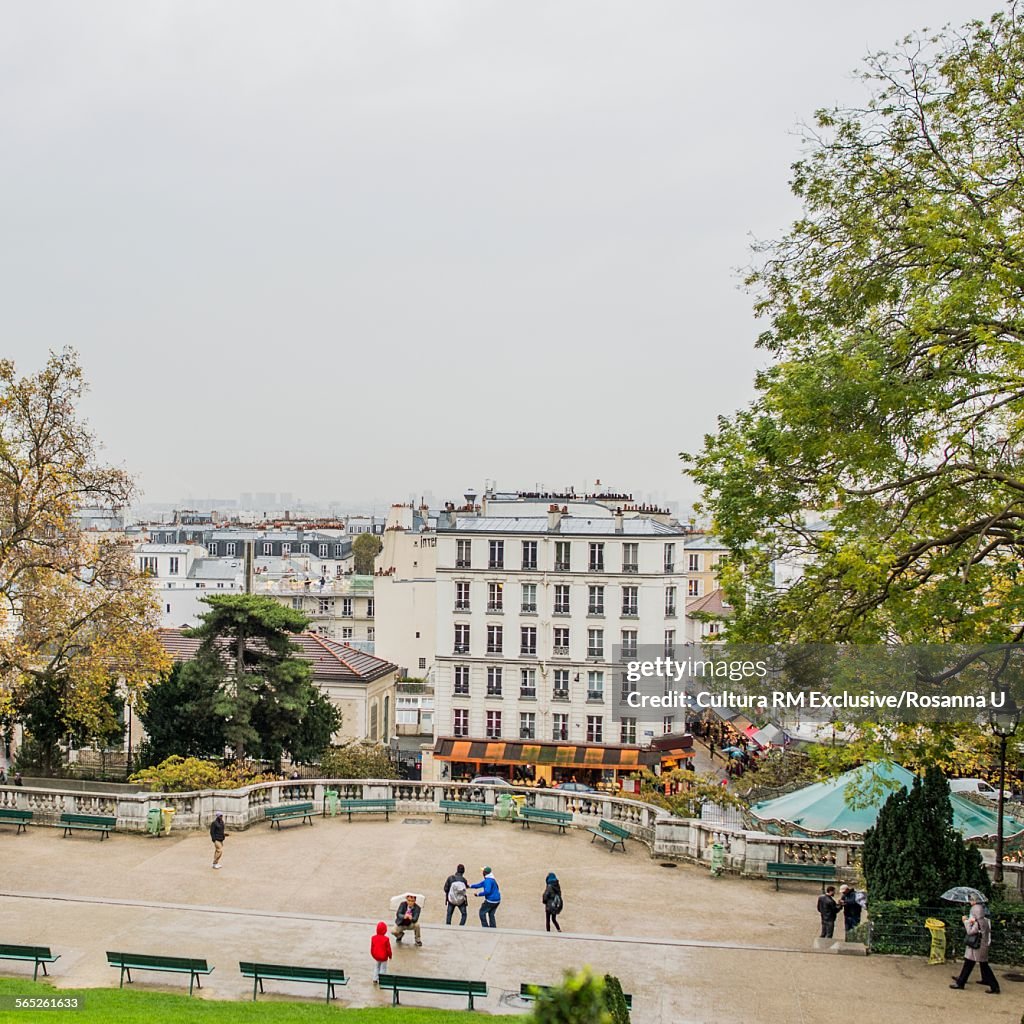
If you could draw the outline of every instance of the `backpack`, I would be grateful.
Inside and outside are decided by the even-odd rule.
[[[448,903],[455,906],[465,906],[468,900],[467,893],[467,887],[466,882],[460,879],[453,879],[449,888],[448,895]]]
[[[563,907],[563,899],[559,892],[554,892],[550,895],[547,906],[549,913],[556,915],[562,911]]]

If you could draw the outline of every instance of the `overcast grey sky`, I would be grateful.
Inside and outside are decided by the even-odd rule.
[[[604,483],[686,498],[677,456],[751,395],[757,327],[735,271],[747,263],[750,237],[776,236],[797,213],[786,182],[799,145],[792,129],[818,107],[863,96],[851,73],[867,52],[888,47],[911,30],[991,15],[998,0],[738,0],[728,3],[645,0],[406,0],[267,2],[26,0],[4,4],[0,37],[0,311],[5,353],[26,372],[38,368],[48,348],[78,347],[93,390],[85,409],[109,456],[135,472],[148,500],[261,490],[346,500],[398,500],[427,489],[444,498],[491,477],[504,487]]]

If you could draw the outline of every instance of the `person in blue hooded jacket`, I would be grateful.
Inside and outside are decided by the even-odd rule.
[[[482,880],[471,885],[471,889],[482,890],[475,894],[484,898],[479,911],[480,922],[483,927],[496,928],[495,912],[500,904],[501,898],[499,887],[490,867],[486,866],[482,868]]]

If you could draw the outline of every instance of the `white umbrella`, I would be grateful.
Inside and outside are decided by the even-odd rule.
[[[425,906],[425,896],[421,894],[415,893],[407,890],[390,898],[390,910],[396,913],[401,903],[405,901],[408,895],[414,895],[417,903],[421,908]]]

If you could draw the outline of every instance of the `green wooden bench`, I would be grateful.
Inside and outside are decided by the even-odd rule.
[[[336,998],[335,985],[347,985],[348,981],[343,970],[334,968],[319,968],[279,965],[250,962],[239,962],[241,976],[253,979],[253,1002],[257,997],[257,990],[263,993],[263,980],[276,980],[326,985],[327,1001]]]
[[[399,1005],[399,991],[411,991],[441,994],[464,995],[468,997],[468,1009],[474,1010],[474,998],[487,996],[487,982],[458,979],[432,978],[381,973],[378,986],[383,989],[391,988],[393,992],[393,1005]]]
[[[602,818],[597,828],[590,827],[586,830],[593,835],[591,843],[597,838],[609,843],[611,853],[617,845],[621,847],[625,853],[625,840],[631,838],[629,831]]]
[[[97,831],[101,832],[101,841],[107,837],[116,826],[117,820],[115,816],[106,816],[66,813],[61,814],[57,827],[64,828],[63,838],[69,837],[74,830]]]
[[[49,947],[25,946],[4,944],[0,944],[0,959],[4,959],[24,961],[32,961],[34,965],[33,981],[37,979],[39,968],[41,965],[45,976],[47,975],[46,964],[55,962],[61,955],[53,955]]]
[[[352,821],[352,813],[384,813],[388,822],[390,813],[396,810],[396,799],[352,799],[350,800],[340,800],[339,805],[340,812],[348,814],[348,820]]]
[[[778,892],[780,880],[803,880],[820,882],[823,893],[826,882],[835,882],[837,874],[835,866],[826,865],[771,862],[766,865],[766,877],[775,880],[775,887]]]
[[[560,834],[565,834],[567,826],[571,825],[573,818],[572,812],[542,809],[531,807],[523,807],[519,812],[519,816],[522,820],[524,829],[529,828],[532,821],[541,824],[549,824],[558,826]]]
[[[300,818],[307,821],[312,827],[313,802],[305,802],[297,804],[268,807],[265,813],[266,818],[271,824],[271,830],[276,823],[279,831],[281,821],[296,818]]]
[[[16,834],[26,831],[26,825],[33,819],[33,812],[30,810],[22,810],[11,808],[2,808],[0,811],[0,823],[14,823],[17,825]]]
[[[553,986],[521,983],[519,995],[521,999],[529,1001],[534,1001],[539,993],[549,991]],[[627,1009],[632,1010],[632,994],[623,993]]]
[[[485,825],[488,818],[493,816],[494,806],[486,803],[463,801],[451,801],[443,800],[438,803],[440,808],[444,813],[446,824],[450,819],[450,815],[464,815],[480,817],[482,825]]]
[[[143,955],[108,951],[106,954],[109,966],[121,969],[119,987],[123,987],[126,974],[129,984],[132,983],[131,970],[147,970],[171,973],[189,974],[190,978],[189,994],[192,995],[194,986],[200,988],[199,975],[209,975],[213,970],[204,959]]]

